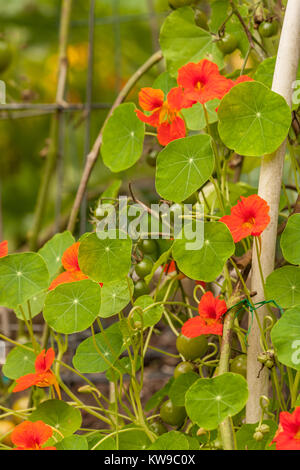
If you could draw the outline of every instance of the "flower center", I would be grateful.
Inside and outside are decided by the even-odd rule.
[[[171,108],[167,101],[165,101],[162,107],[160,112],[159,119],[160,123],[167,121],[171,123],[176,118],[179,113],[175,110]]]
[[[198,81],[195,86],[195,87],[197,90],[201,90],[204,86],[204,85],[205,84],[200,81]]]
[[[294,437],[296,440],[300,440],[300,426],[297,432]]]
[[[255,224],[255,220],[254,217],[249,218],[246,222],[243,223],[243,228],[250,228]]]

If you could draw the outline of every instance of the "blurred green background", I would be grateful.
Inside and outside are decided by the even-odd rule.
[[[105,109],[94,109],[92,113],[90,141],[92,145],[99,131],[109,107],[120,89],[137,68],[158,48],[158,33],[162,22],[170,10],[167,0],[95,0],[95,43],[92,100]],[[58,56],[58,37],[61,0],[0,0],[0,35],[12,46],[13,60],[8,69],[0,77],[6,84],[7,90],[6,103],[55,103]],[[41,114],[40,110],[5,111],[2,107],[0,111],[0,179],[1,195],[0,214],[0,239],[8,239],[10,251],[24,244],[33,221],[33,215],[41,173],[48,144],[51,114]],[[43,227],[45,235],[55,229],[55,223],[68,214],[79,182],[84,160],[85,123],[82,110],[65,113],[64,145],[62,161],[51,182],[51,190]],[[66,100],[71,103],[84,103],[86,99],[86,90],[89,30],[88,26],[90,1],[86,0],[74,0],[72,10],[72,16],[68,50],[69,70]],[[96,199],[115,177],[103,165],[99,157],[88,188],[92,192],[90,205],[93,205],[93,193]],[[143,159],[123,176],[123,184],[135,174],[135,179],[154,174],[154,170],[146,166]],[[138,89],[142,86],[150,86],[159,72],[158,65],[142,78],[128,99],[136,102]],[[86,230],[91,229],[87,221]]]

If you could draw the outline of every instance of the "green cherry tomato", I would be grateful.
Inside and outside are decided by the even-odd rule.
[[[207,16],[206,15],[202,10],[197,9],[195,13],[195,17],[194,17],[196,25],[203,29],[208,30]]]
[[[177,406],[175,406],[171,400],[167,400],[161,405],[160,410],[160,416],[163,421],[167,424],[174,426],[179,426],[183,424],[184,420],[186,417],[186,412],[185,407]]]
[[[246,354],[243,354],[236,356],[232,361],[230,365],[230,370],[231,372],[239,374],[245,377],[246,379],[247,373],[247,358]]]
[[[179,377],[181,375],[185,374],[194,370],[194,366],[190,362],[184,361],[182,362],[180,362],[175,368],[174,373],[174,377],[175,379]]]
[[[224,55],[229,54],[230,54],[234,51],[235,51],[238,45],[238,42],[235,36],[231,34],[226,33],[223,38],[218,41],[217,44],[217,45],[219,49]]]
[[[168,430],[164,424],[162,422],[158,421],[153,421],[149,426],[150,430],[155,433],[155,434],[159,436],[167,432],[168,432]]]
[[[208,349],[208,342],[206,336],[202,335],[194,338],[189,338],[181,334],[176,338],[176,347],[179,353],[183,355],[186,360],[193,360],[200,357],[204,356]]]
[[[186,6],[188,6],[192,4],[194,0],[169,0],[169,3],[170,7],[175,9],[180,8]]]
[[[149,258],[145,257],[138,263],[137,263],[135,267],[135,271],[138,276],[143,279],[146,276],[151,273],[153,265],[153,261]]]
[[[11,62],[12,58],[12,51],[10,45],[5,41],[1,39],[0,40],[0,73],[5,71],[9,66]]]
[[[259,27],[259,32],[262,37],[267,38],[271,37],[277,34],[279,28],[278,23],[277,21],[270,22],[266,21],[264,22],[262,22]]]
[[[140,248],[143,253],[146,254],[150,255],[158,253],[157,252],[157,245],[155,241],[156,240],[148,239],[143,239],[140,244]]]
[[[157,156],[157,152],[154,150],[147,154],[146,159],[147,164],[152,167],[156,167]]]
[[[141,296],[149,294],[150,292],[149,288],[145,282],[146,281],[140,280],[139,280],[135,283],[134,290],[134,297],[137,298]]]

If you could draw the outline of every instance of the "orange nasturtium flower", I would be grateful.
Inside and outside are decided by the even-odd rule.
[[[223,216],[220,221],[226,224],[232,235],[234,242],[236,243],[245,238],[251,235],[254,236],[260,236],[269,223],[270,222],[269,207],[266,201],[257,195],[253,194],[246,198],[242,196],[240,201],[231,209],[231,214]]]
[[[60,389],[55,375],[50,369],[53,363],[55,356],[54,350],[50,347],[45,354],[45,349],[36,357],[35,364],[35,373],[31,373],[16,379],[16,385],[13,390],[13,392],[19,392],[29,388],[32,386],[43,387],[41,388],[54,386],[54,387],[60,400],[61,398]]]
[[[3,257],[5,257],[8,253],[8,243],[6,240],[2,242],[0,242],[0,258]]]
[[[53,431],[51,427],[42,421],[30,422],[32,421],[25,421],[20,424],[16,426],[11,435],[11,440],[15,446],[14,450],[56,450],[56,448],[51,446],[43,447],[44,444],[52,437]]]
[[[52,290],[59,285],[65,283],[73,282],[83,280],[88,278],[80,269],[78,262],[78,254],[80,242],[76,242],[69,247],[64,253],[62,257],[62,264],[65,269],[65,271],[58,275],[52,282],[48,290]]]
[[[295,408],[294,413],[284,412],[280,412],[280,421],[279,426],[272,443],[276,442],[276,450],[300,450],[300,406]]]
[[[180,116],[180,111],[184,108],[190,108],[195,102],[195,100],[188,99],[181,88],[177,87],[171,89],[167,96],[166,100],[164,100],[164,93],[162,90],[149,87],[142,88],[139,94],[139,104],[144,111],[151,112],[148,116],[141,111],[136,109],[136,114],[140,120],[152,126],[157,128],[157,137],[160,144],[164,146],[176,139],[185,137],[186,133],[185,123],[184,119]]]
[[[202,59],[199,63],[189,63],[178,70],[178,76],[177,81],[178,85],[182,87],[187,98],[203,104],[214,99],[220,99],[229,91],[230,85],[230,81],[220,74],[218,67],[216,64],[206,59]]]
[[[213,296],[212,292],[208,291],[201,298],[198,307],[199,316],[187,320],[182,327],[182,334],[187,337],[191,338],[203,335],[211,334],[218,335],[222,335],[223,331],[223,326],[221,317],[227,312],[227,306],[225,301]]]

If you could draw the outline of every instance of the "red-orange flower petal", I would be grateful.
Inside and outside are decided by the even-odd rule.
[[[17,450],[56,450],[56,447],[42,447],[52,436],[53,432],[52,428],[46,424],[42,421],[30,422],[32,421],[25,421],[20,424],[16,426],[11,435],[11,439]]]
[[[0,243],[0,258],[6,256],[8,253],[8,243],[6,240]]]
[[[52,290],[59,285],[66,283],[74,282],[86,279],[88,279],[88,276],[87,276],[80,271],[73,272],[65,271],[57,276],[52,282],[48,290]]]
[[[13,390],[12,389],[13,393],[19,392],[27,389],[36,384],[36,382],[37,376],[36,378],[36,373],[31,373],[16,379],[16,384]]]
[[[198,305],[198,310],[200,317],[208,319],[218,320],[225,314],[227,310],[227,306],[225,301],[213,296],[212,292],[208,291],[202,296],[200,301]]]
[[[212,321],[208,324],[203,317],[197,316],[186,321],[182,327],[182,334],[187,337],[191,338],[203,335],[213,334],[222,336],[223,332],[223,324],[218,320]]]
[[[149,87],[145,87],[140,90],[139,95],[139,103],[142,109],[146,111],[153,111],[159,108],[163,105],[164,99],[164,93],[162,90]]]
[[[214,99],[220,99],[227,93],[229,85],[228,80],[220,74],[216,64],[206,59],[202,59],[199,63],[189,63],[179,69],[177,83],[184,88],[184,91],[188,99],[194,100],[203,104]]]
[[[166,121],[159,125],[158,130],[158,140],[161,145],[165,146],[172,141],[181,138],[185,137],[186,133],[185,123],[183,119],[179,117],[175,117],[173,121],[171,122]]]
[[[269,211],[269,207],[266,201],[257,195],[252,195],[246,198],[242,196],[240,201],[231,210],[231,214],[222,217],[220,221],[226,224],[232,235],[234,242],[236,243],[245,238],[251,235],[254,236],[259,236],[269,224],[270,220]]]
[[[72,272],[76,271],[80,271],[80,268],[78,262],[78,254],[79,250],[80,242],[76,242],[66,249],[62,257],[62,264],[66,271]]]
[[[156,111],[155,111],[150,115],[146,115],[141,111],[137,109],[135,111],[137,116],[141,121],[150,125],[154,127],[156,127],[159,125],[160,121],[160,109]]]
[[[197,100],[189,99],[181,87],[175,87],[170,90],[167,96],[167,102],[171,110],[177,112],[184,108],[188,108],[192,106],[196,101]]]
[[[278,430],[272,442],[276,442],[276,450],[300,450],[300,406],[297,406],[293,413],[283,412],[280,413],[280,422]]]
[[[45,349],[43,349],[39,355],[37,357],[35,361],[35,369],[37,373],[40,373],[48,371],[51,367],[54,361],[55,355],[53,348],[49,348],[45,354]]]

